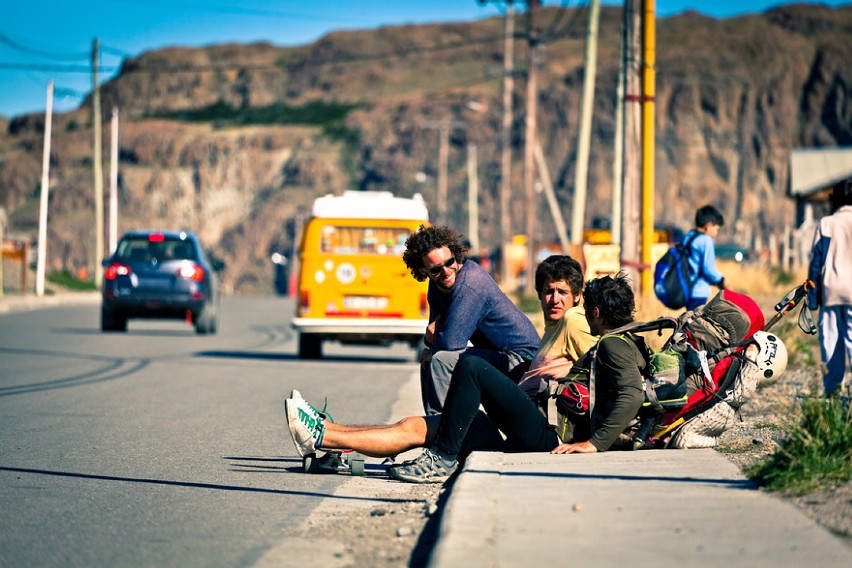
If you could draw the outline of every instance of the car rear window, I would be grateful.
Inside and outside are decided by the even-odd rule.
[[[406,240],[410,234],[410,230],[406,228],[325,225],[322,229],[320,245],[321,252],[332,254],[356,254],[387,255],[400,256],[404,250]]]
[[[177,238],[166,237],[158,241],[152,241],[146,236],[125,238],[119,243],[115,256],[118,260],[131,261],[143,261],[150,262],[153,258],[159,261],[172,260],[197,260],[194,249],[191,242]]]

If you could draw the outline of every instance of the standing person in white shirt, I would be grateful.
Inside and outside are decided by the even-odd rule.
[[[831,199],[833,214],[822,218],[819,222],[814,237],[807,277],[817,285],[808,294],[808,306],[812,309],[820,308],[819,327],[821,359],[824,365],[823,383],[827,397],[840,392],[845,372],[847,358],[852,365],[852,180],[848,179],[837,183],[833,188]]]

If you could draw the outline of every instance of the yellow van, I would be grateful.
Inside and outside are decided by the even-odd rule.
[[[390,192],[346,191],[343,196],[328,195],[315,200],[311,217],[304,230],[300,249],[297,306],[292,326],[299,334],[298,357],[311,359],[321,357],[323,340],[333,340],[349,344],[387,345],[394,341],[405,341],[416,347],[421,340],[428,322],[427,282],[418,282],[411,275],[402,259],[406,238],[422,224],[428,224],[428,212],[422,197],[418,194],[411,198],[396,197]]]

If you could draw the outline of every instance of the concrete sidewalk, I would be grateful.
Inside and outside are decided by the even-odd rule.
[[[4,294],[0,299],[0,314],[20,311],[40,309],[60,305],[77,305],[81,304],[92,305],[99,303],[101,299],[100,292],[95,291],[89,292],[64,292],[51,295],[46,295],[39,297],[34,294]]]
[[[852,566],[852,547],[813,522],[791,504],[756,489],[731,462],[714,450],[650,450],[583,455],[515,454],[477,451],[469,459],[455,483],[444,512],[438,544],[429,564],[437,568],[465,566],[506,567],[531,566],[657,567],[664,566],[715,567]]]

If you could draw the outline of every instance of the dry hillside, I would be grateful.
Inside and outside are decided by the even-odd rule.
[[[450,223],[466,228],[466,145],[476,143],[479,173],[481,241],[490,248],[497,244],[501,105],[502,19],[494,18],[466,24],[386,27],[378,30],[332,33],[312,44],[289,49],[262,44],[151,51],[125,62],[119,75],[101,88],[105,126],[115,105],[121,112],[119,171],[120,230],[145,227],[188,228],[199,232],[215,254],[229,263],[224,278],[228,290],[244,293],[268,292],[272,285],[271,251],[290,252],[298,223],[315,196],[350,188],[391,190],[402,196],[422,192],[434,210],[438,161],[436,123],[447,120],[457,123],[450,136],[449,167]],[[687,228],[695,206],[712,201],[721,207],[733,229],[727,236],[763,238],[792,220],[792,204],[785,197],[791,147],[852,145],[852,9],[809,6],[783,6],[760,15],[718,20],[691,13],[657,21],[656,216],[661,221]],[[539,82],[539,134],[563,214],[569,220],[573,186],[586,12],[552,7],[541,11],[542,48]],[[91,100],[77,110],[54,117],[51,169],[49,268],[75,270],[89,263],[93,222]],[[41,167],[43,116],[27,115],[0,122],[0,204],[8,210],[11,234],[35,239]],[[587,217],[609,215],[621,9],[604,8],[601,18]],[[520,230],[525,205],[521,196],[525,84],[521,75],[516,79],[512,184],[516,193],[511,210],[515,228]],[[536,239],[553,240],[554,234],[542,197]],[[524,41],[516,42],[518,69],[526,68]],[[109,160],[108,127],[104,136],[104,159]],[[522,14],[515,29],[525,29]]]

